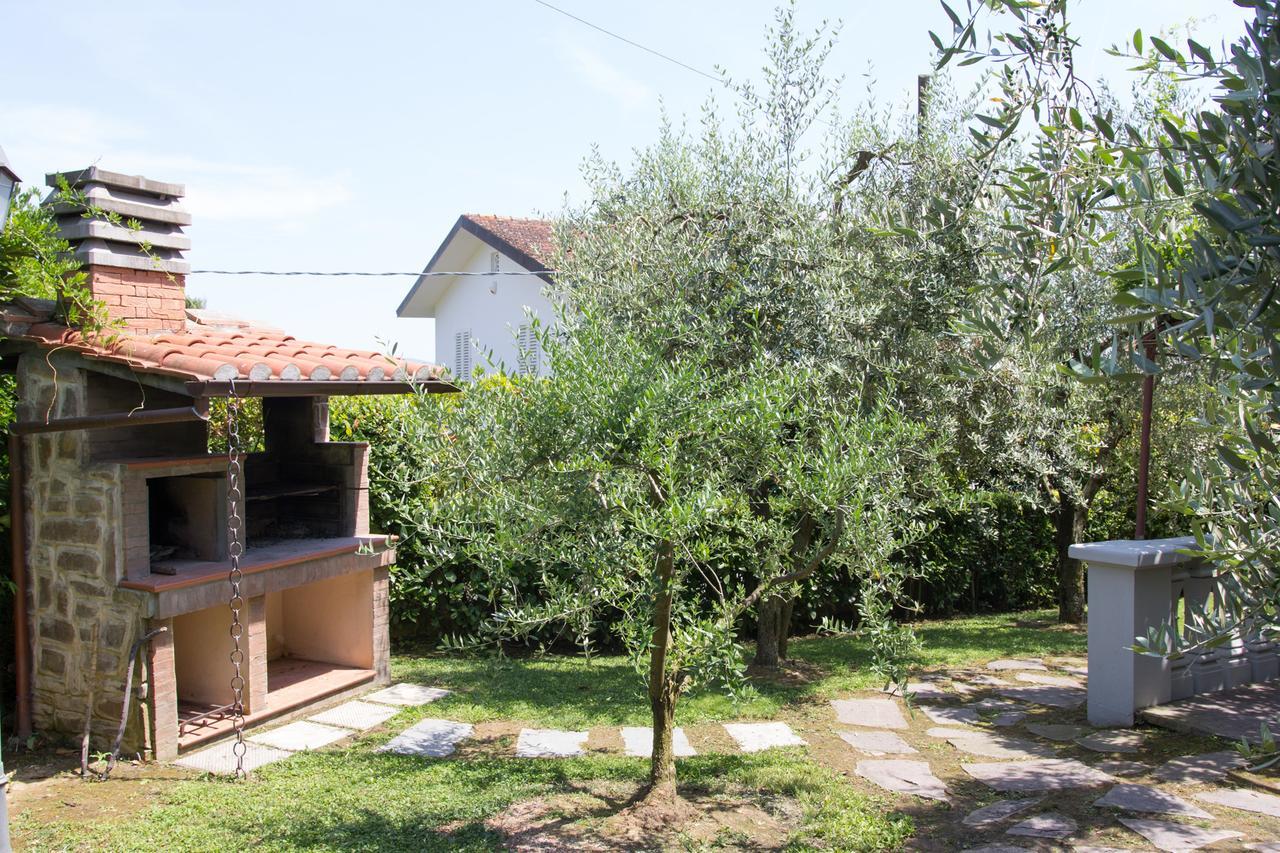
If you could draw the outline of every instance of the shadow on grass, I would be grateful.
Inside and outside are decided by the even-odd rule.
[[[496,657],[401,653],[394,660],[394,678],[449,688],[455,694],[430,706],[430,714],[471,722],[505,720],[566,729],[649,724],[650,714],[642,675],[636,672],[627,658],[615,655],[594,656],[550,655],[539,657]],[[855,636],[796,638],[791,645],[792,656],[804,672],[752,678],[753,692],[737,703],[712,686],[681,698],[676,720],[683,725],[734,718],[768,718],[788,708],[830,698],[840,693],[883,686],[870,670],[871,654],[866,642]],[[1084,652],[1084,632],[1048,623],[1044,628],[1027,624],[1052,615],[1041,611],[918,623],[921,652],[909,663],[916,668],[960,666],[1001,657],[1071,655]]]

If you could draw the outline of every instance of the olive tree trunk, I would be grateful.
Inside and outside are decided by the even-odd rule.
[[[785,637],[782,633],[782,614],[785,604],[781,597],[770,595],[760,601],[757,611],[757,634],[755,655],[752,662],[753,667],[772,668],[777,667],[783,656],[782,647],[785,642]]]
[[[677,674],[668,671],[667,660],[671,645],[672,577],[674,570],[674,544],[665,540],[660,546],[657,558],[657,575],[658,587],[653,615],[648,688],[652,719],[653,743],[648,788],[644,797],[645,802],[672,802],[676,797],[675,758],[673,744],[674,713],[679,685]]]
[[[1055,545],[1057,566],[1059,621],[1063,623],[1076,624],[1083,623],[1085,616],[1085,575],[1081,561],[1069,557],[1069,547],[1082,540],[1088,517],[1088,507],[1077,503],[1064,496],[1057,508],[1055,522]]]
[[[794,596],[771,595],[762,596],[757,609],[758,616],[756,650],[752,665],[761,668],[775,668],[786,658],[791,619],[795,600]],[[794,577],[807,577],[817,566],[806,566],[815,528],[815,522],[811,514],[806,513],[801,518],[794,534],[790,555],[790,575]],[[839,539],[838,531],[832,539]]]

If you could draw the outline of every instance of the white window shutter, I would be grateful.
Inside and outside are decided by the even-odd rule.
[[[473,367],[472,353],[473,349],[471,331],[467,329],[455,333],[454,374],[456,379],[465,380],[471,378]]]
[[[517,342],[519,350],[519,372],[524,375],[534,375],[538,373],[540,362],[539,341],[531,324],[522,324],[519,329]]]

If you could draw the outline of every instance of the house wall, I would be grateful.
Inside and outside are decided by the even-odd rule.
[[[455,353],[455,334],[469,329],[474,340],[472,358],[474,365],[489,373],[486,351],[491,351],[495,363],[505,364],[509,372],[518,372],[519,358],[515,335],[520,326],[527,322],[525,307],[529,308],[545,323],[553,323],[555,314],[552,304],[541,291],[548,283],[537,275],[461,276],[442,297],[436,309],[435,362],[447,365],[454,376],[462,379]],[[491,247],[467,235],[478,247],[459,271],[487,273],[491,270]],[[525,269],[505,255],[500,255],[500,270]],[[550,371],[544,353],[538,360],[538,375],[547,375]]]
[[[147,604],[145,595],[117,587],[123,562],[120,528],[121,483],[118,466],[84,466],[89,456],[85,431],[72,431],[24,437],[26,528],[30,588],[29,613],[32,644],[32,723],[43,733],[77,738],[90,714],[93,748],[108,749],[119,721],[129,647],[142,632]],[[88,379],[85,371],[63,366],[55,373],[42,355],[28,354],[19,359],[19,420],[85,415]],[[126,754],[142,749],[141,715],[133,708],[124,746]],[[98,625],[98,650],[94,677],[93,626]]]

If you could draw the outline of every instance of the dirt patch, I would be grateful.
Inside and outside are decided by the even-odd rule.
[[[458,744],[455,759],[488,758],[503,755],[513,754],[518,736],[524,725],[517,721],[492,721],[475,724],[473,735]]]
[[[58,821],[78,823],[124,820],[162,801],[172,783],[193,778],[200,774],[171,765],[119,763],[107,781],[90,781],[80,777],[77,758],[28,764],[17,774],[18,778],[9,786],[11,810],[14,816],[24,815],[33,822],[42,823]]]
[[[780,662],[777,667],[763,667],[752,665],[746,671],[754,681],[771,683],[783,686],[803,686],[821,680],[829,674],[825,669],[817,665],[798,659],[787,659]]]
[[[710,844],[721,850],[763,851],[783,849],[801,811],[795,808],[780,808],[767,811],[748,799],[728,796],[696,795],[658,806],[637,800],[638,788],[587,791],[550,798],[540,798],[515,804],[486,822],[486,827],[503,836],[506,849],[520,853],[550,853],[554,851],[585,851],[593,853],[679,849]]]

